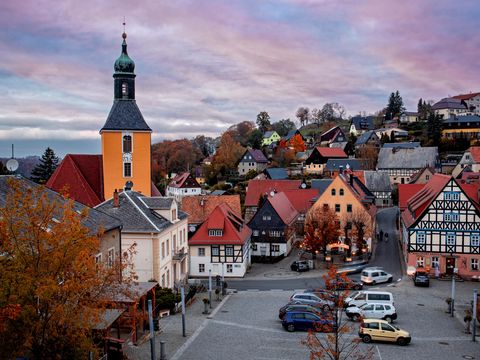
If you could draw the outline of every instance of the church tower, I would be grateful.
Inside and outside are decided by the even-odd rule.
[[[123,33],[122,53],[114,65],[114,102],[105,124],[100,131],[102,147],[104,198],[108,199],[112,197],[115,189],[124,189],[127,182],[131,181],[133,185],[132,190],[138,191],[147,196],[151,196],[151,130],[145,121],[135,101],[135,62],[128,56],[126,39],[127,35]]]

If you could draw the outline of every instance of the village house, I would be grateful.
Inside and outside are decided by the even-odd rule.
[[[218,206],[222,204],[226,204],[237,214],[241,214],[240,195],[215,195],[211,194],[209,195],[190,196],[183,199],[181,207],[182,211],[188,214],[188,232],[189,238],[197,231],[201,224],[205,222],[213,211]]]
[[[352,223],[359,220],[365,227],[363,242],[364,241],[370,251],[375,232],[375,217],[377,208],[374,203],[375,199],[373,194],[367,188],[360,179],[352,174],[338,174],[320,196],[308,212],[314,214],[323,207],[330,207],[338,216],[340,235],[338,244],[330,246],[330,248],[347,249],[351,246],[345,243],[347,238],[349,238],[354,230]],[[352,244],[354,247],[354,252],[359,250]]]
[[[416,173],[412,176],[409,183],[412,184],[426,184],[433,176],[436,172],[434,168],[430,167],[425,167]]]
[[[480,92],[475,92],[477,93],[462,94],[454,96],[452,98],[457,99],[463,101],[467,107],[468,111],[473,114],[480,115]]]
[[[236,277],[243,277],[251,263],[250,238],[252,232],[249,227],[245,225],[239,213],[236,212],[225,203],[217,205],[197,231],[189,240],[190,254],[190,273],[191,277],[208,277],[211,272],[211,276]]]
[[[388,172],[384,171],[364,171],[364,175],[365,185],[375,197],[375,205],[378,207],[388,207],[393,205],[392,194],[392,186],[390,182],[390,178]]]
[[[297,189],[301,188],[302,184],[302,180],[260,180],[254,179],[249,181],[247,186],[245,200],[245,221],[248,223],[252,218],[257,211],[262,197],[270,195],[287,190]]]
[[[453,170],[452,172],[452,176],[456,177],[462,172],[465,167],[469,167],[471,172],[480,172],[480,146],[473,146],[466,150],[459,162]]]
[[[419,121],[419,116],[418,112],[412,112],[404,111],[400,116],[399,120],[403,123],[414,123]]]
[[[479,196],[480,184],[461,183],[449,175],[435,174],[432,178],[423,188],[408,199],[401,215],[401,225],[404,255],[407,266],[413,269],[418,268],[423,268],[434,273],[435,269],[440,273],[451,277],[458,268],[458,275],[467,278],[478,277],[480,273],[479,269],[480,255],[480,215]],[[401,186],[398,191],[403,191]]]
[[[201,186],[192,175],[188,172],[184,172],[173,176],[175,177],[171,180],[166,189],[166,196],[170,197],[174,197],[177,202],[181,202],[184,197],[191,196],[196,196],[201,194]]]
[[[434,114],[439,116],[443,119],[447,119],[453,116],[457,116],[466,115],[469,113],[466,103],[462,99],[452,98],[444,98],[432,105],[432,109],[434,112]]]
[[[281,139],[280,135],[275,131],[266,131],[263,136],[262,142],[262,146],[267,146],[277,142]]]
[[[431,167],[436,168],[438,161],[438,151],[437,147],[398,148],[399,147],[387,148],[382,147],[379,153],[377,165],[377,170],[387,171],[390,177],[391,184],[404,184],[409,183],[414,174],[426,167]]]
[[[365,132],[358,137],[354,145],[355,147],[355,151],[357,151],[361,149],[361,148],[368,147],[380,148],[381,146],[380,138],[375,131],[371,130]]]
[[[238,173],[240,176],[244,176],[250,171],[256,171],[257,173],[261,172],[266,168],[268,164],[268,160],[265,156],[261,150],[255,149],[247,149],[241,158],[238,165]]]
[[[269,194],[264,200],[263,203],[248,224],[252,231],[252,260],[263,261],[275,261],[280,259],[289,255],[295,241],[296,223],[300,215],[283,192]]]
[[[442,136],[447,139],[456,139],[458,140],[463,139],[470,142],[472,144],[480,139],[480,115],[464,115],[462,116],[452,116],[445,118],[442,123]]]
[[[173,288],[186,280],[188,276],[188,263],[187,214],[178,210],[177,203],[174,198],[162,197],[148,197],[138,192],[127,189],[121,192],[115,191],[112,198],[99,205],[95,209],[119,219],[122,223],[122,251],[134,245],[136,253],[132,255],[132,262],[139,281],[148,281],[154,279],[163,287]]]
[[[338,148],[319,147],[315,147],[312,152],[308,158],[305,162],[305,172],[312,174],[323,174],[324,169],[325,165],[329,159],[345,159],[349,157],[342,149]]]
[[[333,178],[344,171],[351,171],[355,172],[363,170],[363,165],[361,159],[356,159],[349,158],[345,159],[329,159],[325,165],[324,170],[324,176],[327,176]]]
[[[349,132],[355,136],[359,136],[360,135],[367,131],[374,130],[375,128],[375,117],[373,116],[355,116],[351,118],[351,123]]]
[[[335,126],[321,134],[319,141],[319,146],[334,147],[338,147],[344,149],[346,145],[348,140],[344,132],[339,126]]]

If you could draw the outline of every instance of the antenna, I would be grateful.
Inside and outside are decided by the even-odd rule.
[[[6,166],[7,170],[11,172],[15,172],[18,169],[19,165],[18,161],[15,159],[14,158],[14,144],[12,144],[12,158],[7,161]]]
[[[125,17],[124,15],[123,23],[123,27],[124,31],[123,31],[125,34],[126,30],[126,22]]]

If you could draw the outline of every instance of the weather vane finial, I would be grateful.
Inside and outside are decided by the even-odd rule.
[[[123,39],[126,39],[127,35],[126,34],[126,26],[125,15],[124,17],[123,24],[124,30],[122,35]]]

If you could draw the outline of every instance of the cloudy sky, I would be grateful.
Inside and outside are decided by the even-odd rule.
[[[232,124],[247,120],[255,120],[257,113],[264,110],[269,112],[273,121],[293,117],[298,106],[320,107],[326,102],[340,102],[351,116],[363,111],[372,113],[384,107],[390,91],[399,90],[409,110],[415,110],[418,98],[438,100],[443,97],[480,90],[478,58],[480,43],[478,32],[480,9],[477,1],[415,0],[346,0],[342,1],[290,0],[103,1],[1,0],[0,9],[0,156],[10,156],[11,143],[15,144],[17,156],[40,154],[49,145],[62,157],[65,153],[100,153],[99,130],[104,123],[113,101],[113,63],[120,53],[123,16],[126,16],[129,53],[136,63],[136,98],[144,117],[154,131],[154,140],[188,138],[201,134],[217,136]]]

